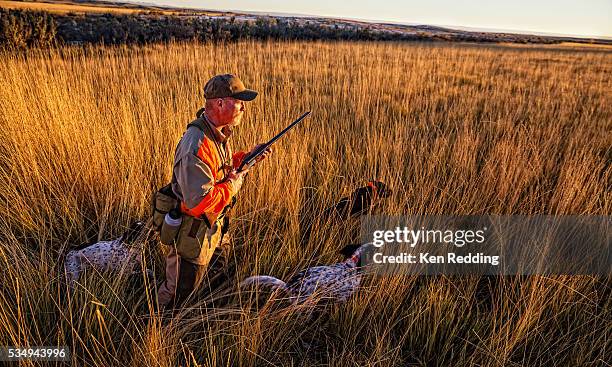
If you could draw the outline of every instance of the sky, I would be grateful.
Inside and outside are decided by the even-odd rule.
[[[612,0],[419,0],[306,0],[209,0],[139,0],[148,3],[215,10],[255,11],[260,12],[300,14],[380,21],[387,21],[412,24],[443,25],[518,31],[583,36],[612,37]]]

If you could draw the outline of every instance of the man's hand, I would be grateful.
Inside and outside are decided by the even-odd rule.
[[[237,170],[233,170],[228,174],[227,179],[231,184],[233,189],[231,190],[235,193],[237,193],[240,189],[247,174],[250,168],[246,168],[239,172]]]
[[[264,152],[264,153],[255,159],[256,163],[258,163],[264,159],[273,152],[272,147],[268,147]],[[255,146],[251,151],[252,152],[256,151],[258,149],[264,145],[266,145],[262,143]]]

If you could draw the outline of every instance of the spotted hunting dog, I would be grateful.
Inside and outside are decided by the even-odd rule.
[[[147,243],[148,233],[146,229],[146,224],[142,222],[136,222],[121,236],[113,240],[101,241],[91,244],[79,247],[67,253],[64,263],[64,268],[67,282],[71,288],[79,278],[81,273],[87,268],[91,268],[101,272],[106,271],[134,273],[140,273],[142,270],[142,256],[143,246]],[[147,276],[152,276],[151,270],[146,269]]]
[[[262,286],[273,291],[279,291],[286,294],[292,304],[301,304],[315,297],[334,303],[342,303],[347,301],[359,288],[362,278],[362,268],[360,264],[363,253],[370,244],[362,245],[349,245],[342,249],[340,253],[347,257],[344,261],[330,265],[310,267],[301,271],[285,282],[275,277],[264,275],[253,276],[246,279],[240,284],[241,288],[256,286]]]

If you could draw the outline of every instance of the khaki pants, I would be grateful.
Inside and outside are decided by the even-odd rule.
[[[225,235],[221,244],[215,248],[208,265],[198,264],[186,260],[176,253],[176,249],[172,247],[166,258],[166,278],[164,282],[158,290],[158,301],[161,308],[178,308],[204,284],[210,291],[214,289],[227,279],[226,271],[231,247],[229,236]]]

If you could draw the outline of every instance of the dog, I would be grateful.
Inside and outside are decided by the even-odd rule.
[[[324,210],[323,215],[324,217],[339,220],[343,220],[360,216],[371,212],[380,202],[380,198],[387,198],[393,193],[384,182],[376,181],[369,181],[366,186],[360,187],[352,192],[348,197],[344,197],[339,200],[337,204]]]
[[[142,269],[142,253],[143,247],[147,242],[150,233],[145,223],[139,221],[133,223],[127,231],[121,236],[113,240],[101,241],[91,244],[82,245],[68,252],[64,261],[64,269],[67,283],[72,288],[82,272],[89,267],[99,271],[127,272],[129,274],[139,274]],[[152,280],[153,272],[149,269],[145,269],[146,275]]]
[[[101,271],[127,272],[131,274],[141,273],[142,265],[142,257],[143,245],[149,242],[151,231],[145,223],[139,221],[132,224],[130,228],[121,236],[113,240],[102,241],[77,247],[67,253],[64,263],[64,268],[67,282],[72,287],[79,278],[81,273],[88,267]],[[336,220],[341,220],[366,214],[378,204],[380,198],[386,198],[391,194],[391,190],[383,183],[379,181],[371,181],[366,186],[358,188],[349,196],[341,199],[338,203],[324,211],[323,215]],[[333,277],[334,271],[330,274],[326,272],[325,267],[310,268],[314,272],[323,271],[322,277],[328,276]],[[259,277],[260,282],[272,284],[279,280],[271,277]],[[338,268],[347,267],[350,262],[350,258],[344,263],[336,264]],[[149,269],[144,269],[149,280],[153,278],[153,272]],[[352,282],[349,278],[347,272],[344,276],[348,286]],[[315,273],[305,273],[310,279]],[[288,284],[294,284],[296,279],[291,279]],[[352,247],[347,246],[343,251],[349,251]],[[277,287],[282,288],[279,282]],[[256,280],[252,278],[249,282]]]
[[[316,301],[320,299],[332,303],[344,303],[357,291],[361,283],[363,270],[361,266],[361,258],[367,247],[372,245],[368,243],[361,245],[348,245],[339,252],[345,256],[345,260],[341,262],[330,265],[310,267],[301,271],[292,277],[286,282],[272,276],[262,275],[248,277],[239,284],[240,288],[246,288],[256,286],[262,286],[276,292],[286,295],[290,302],[295,305],[303,304],[309,300]],[[322,298],[313,299],[317,295]]]
[[[372,212],[382,203],[382,199],[388,198],[392,195],[392,191],[387,185],[380,181],[369,181],[366,185],[355,189],[349,196],[343,197],[335,204],[325,209],[320,215],[326,223],[342,223],[352,218],[357,218]],[[316,222],[307,217],[303,219],[302,231],[300,236],[302,245],[306,245],[310,240],[314,226]]]

